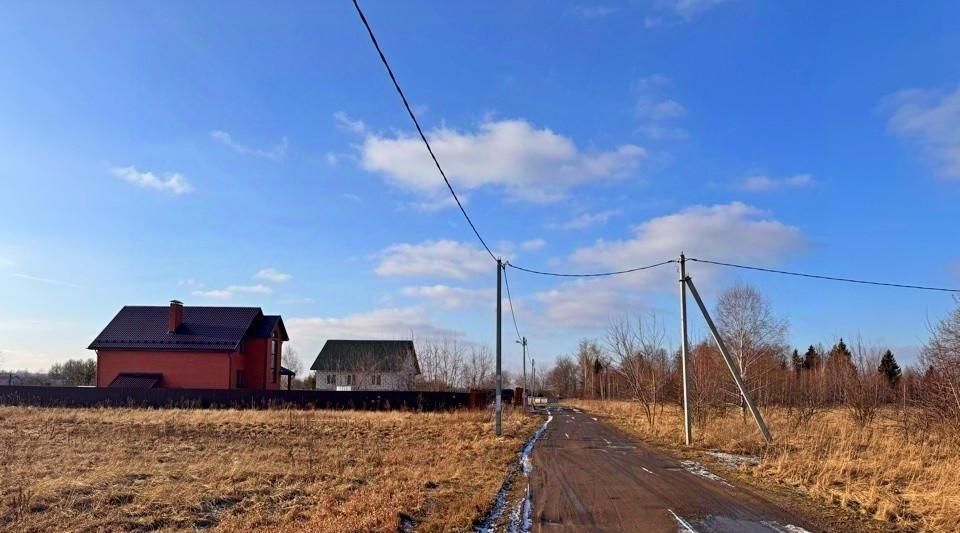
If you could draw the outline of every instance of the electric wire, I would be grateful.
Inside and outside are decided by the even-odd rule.
[[[503,268],[503,276],[509,304],[510,310],[518,341],[522,341],[522,336],[519,329],[515,313],[511,295],[509,282],[508,280],[506,268]]]
[[[891,283],[873,281],[813,274],[788,271],[730,263],[709,260],[697,258],[687,258],[687,260],[697,262],[735,268],[801,277],[850,283],[879,286],[921,290],[960,293],[960,289],[905,284]]]
[[[491,258],[497,261],[497,257],[485,241],[464,207],[435,154],[380,45],[368,21],[357,0],[353,0],[354,6],[401,100],[432,160],[461,212],[475,235]],[[696,258],[687,258],[691,261],[728,267],[809,278],[868,285],[956,293],[960,293],[959,289],[881,282],[795,272],[722,262]],[[533,274],[556,277],[587,278],[621,275],[654,268],[676,262],[675,258],[650,265],[615,271],[591,273],[568,273],[544,271],[522,267],[508,262],[504,264],[518,270]],[[511,301],[511,313],[514,317],[514,324],[519,337],[519,331]]]
[[[394,73],[381,48],[376,37],[357,0],[352,0],[357,12],[393,84],[418,132],[420,137],[435,165],[442,177],[461,212],[478,239],[493,260],[497,261],[497,258],[485,241],[465,209],[446,175],[425,135],[421,126],[396,78]]]
[[[620,275],[654,268],[679,261],[675,259],[671,259],[649,265],[616,271],[593,273],[564,273],[536,270],[522,267],[507,261],[506,265],[518,270],[534,274],[558,277],[580,277],[587,278]]]
[[[357,0],[352,0],[355,8],[366,30],[377,53],[389,76],[396,91],[400,97],[404,106],[431,158],[461,212],[475,235],[492,259],[497,260],[496,255],[487,244],[463,205],[441,165],[424,133],[417,117],[409,103],[378,41],[374,32]],[[633,268],[620,271],[592,273],[563,273],[542,271],[511,265],[517,269],[536,274],[560,277],[598,277],[625,274],[676,261],[672,260],[663,263],[646,267]]]

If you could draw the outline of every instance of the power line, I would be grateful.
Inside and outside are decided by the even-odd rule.
[[[486,243],[463,206],[433,151],[425,135],[417,118],[399,84],[394,73],[385,56],[370,25],[367,20],[357,0],[352,1],[360,18],[367,31],[372,42],[381,60],[387,71],[392,82],[417,130],[422,141],[425,145],[435,165],[442,177],[460,210],[476,236],[492,259],[498,259]]]
[[[560,273],[556,272],[542,271],[521,267],[509,262],[506,263],[507,266],[529,273],[548,276],[563,277],[598,277],[620,275],[650,269],[668,264],[678,262],[674,259],[664,261],[645,266],[616,271],[593,273]]]
[[[512,318],[515,329],[517,336],[517,341],[522,339],[514,310],[514,305],[513,307],[509,283],[507,275],[506,268],[504,268],[503,271],[504,277],[504,281],[506,289]]]
[[[779,274],[809,278],[852,283],[870,285],[912,289],[957,293],[960,293],[960,289],[956,289],[916,285],[890,283],[839,277],[794,272],[781,270],[714,261],[704,259],[692,258],[687,258],[688,261],[694,261],[709,264]]]

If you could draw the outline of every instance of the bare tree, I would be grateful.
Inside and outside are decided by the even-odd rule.
[[[294,378],[298,377],[304,369],[304,365],[297,352],[291,345],[286,345],[281,356],[281,365],[295,373]]]
[[[420,382],[419,387],[426,390],[449,390],[461,387],[463,381],[464,361],[463,347],[455,339],[445,338],[440,340],[432,340],[420,341],[417,348],[418,358],[421,370]]]
[[[93,359],[71,359],[61,363],[56,363],[50,367],[49,377],[63,381],[66,385],[81,386],[87,386],[96,385],[97,362]]]
[[[720,415],[734,398],[724,384],[729,380],[729,372],[725,367],[715,343],[704,339],[691,344],[689,355],[693,392],[693,414],[699,426],[703,427],[712,416]]]
[[[852,418],[859,426],[863,427],[871,423],[876,417],[880,408],[886,399],[889,388],[883,375],[877,370],[881,357],[881,350],[865,347],[859,337],[855,349],[856,354],[855,371],[849,374],[844,385],[845,402],[850,409]]]
[[[632,319],[627,315],[611,323],[607,333],[607,345],[613,357],[616,371],[624,378],[633,398],[641,404],[650,427],[654,426],[659,405],[669,368],[667,352],[664,346],[665,333],[655,314],[651,313],[646,317],[641,316]]]
[[[578,368],[578,375],[580,394],[581,398],[590,399],[595,397],[597,391],[595,374],[599,365],[603,365],[601,359],[603,355],[602,351],[597,341],[588,339],[582,339],[579,343],[577,352],[575,357]]]
[[[577,381],[578,371],[576,363],[569,357],[565,356],[559,356],[555,362],[553,367],[548,372],[540,374],[545,375],[545,386],[553,391],[562,398],[567,398],[575,396],[577,391]]]
[[[487,346],[474,346],[470,350],[465,363],[463,375],[464,381],[463,386],[471,388],[481,388],[494,386],[495,377],[493,356],[490,350]]]
[[[920,361],[925,368],[919,402],[925,418],[932,424],[936,423],[956,436],[960,436],[960,297],[954,299],[958,305],[946,318],[931,327],[931,337],[920,353]]]
[[[755,397],[757,392],[762,390],[769,384],[766,379],[769,372],[776,367],[775,356],[783,350],[787,328],[785,321],[774,316],[768,301],[755,287],[744,284],[737,284],[721,294],[716,307],[716,322],[725,343],[736,363],[749,393]],[[746,416],[746,405],[741,398],[740,403],[743,415]]]

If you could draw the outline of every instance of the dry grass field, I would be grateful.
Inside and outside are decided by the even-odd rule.
[[[960,445],[923,432],[902,430],[889,412],[862,430],[854,424],[848,411],[838,409],[821,412],[802,425],[784,409],[766,408],[764,414],[776,441],[771,447],[764,446],[752,419],[743,420],[738,410],[730,410],[726,416],[714,419],[705,427],[694,427],[696,449],[755,455],[760,459],[759,465],[741,465],[741,469],[752,475],[793,486],[810,495],[909,529],[928,531],[960,531]],[[565,402],[604,417],[615,426],[648,442],[669,448],[682,449],[682,411],[676,406],[666,407],[652,430],[637,404],[623,401],[571,401]]]
[[[71,409],[0,407],[0,531],[94,531],[173,530],[396,531],[402,516],[414,519],[421,531],[457,531],[468,529],[493,499],[520,446],[542,421],[514,410],[505,412],[503,438],[494,438],[489,412],[415,413],[402,412]]]

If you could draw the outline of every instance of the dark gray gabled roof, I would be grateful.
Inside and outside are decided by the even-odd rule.
[[[264,315],[252,325],[249,336],[256,338],[267,338],[272,337],[275,329],[279,326],[280,338],[284,341],[288,341],[289,337],[285,329],[282,319],[279,315]]]
[[[372,371],[393,372],[402,370],[405,360],[412,356],[415,373],[419,374],[420,370],[413,342],[408,340],[328,340],[325,344],[311,367],[311,370],[330,371],[336,372],[347,371]]]
[[[245,337],[258,333],[269,326],[271,332],[280,319],[266,318],[259,307],[224,307],[184,306],[182,323],[173,334],[168,332],[169,306],[124,306],[90,345],[88,349],[121,349],[166,351],[173,350],[218,351],[236,351]],[[283,335],[286,341],[285,329]]]

